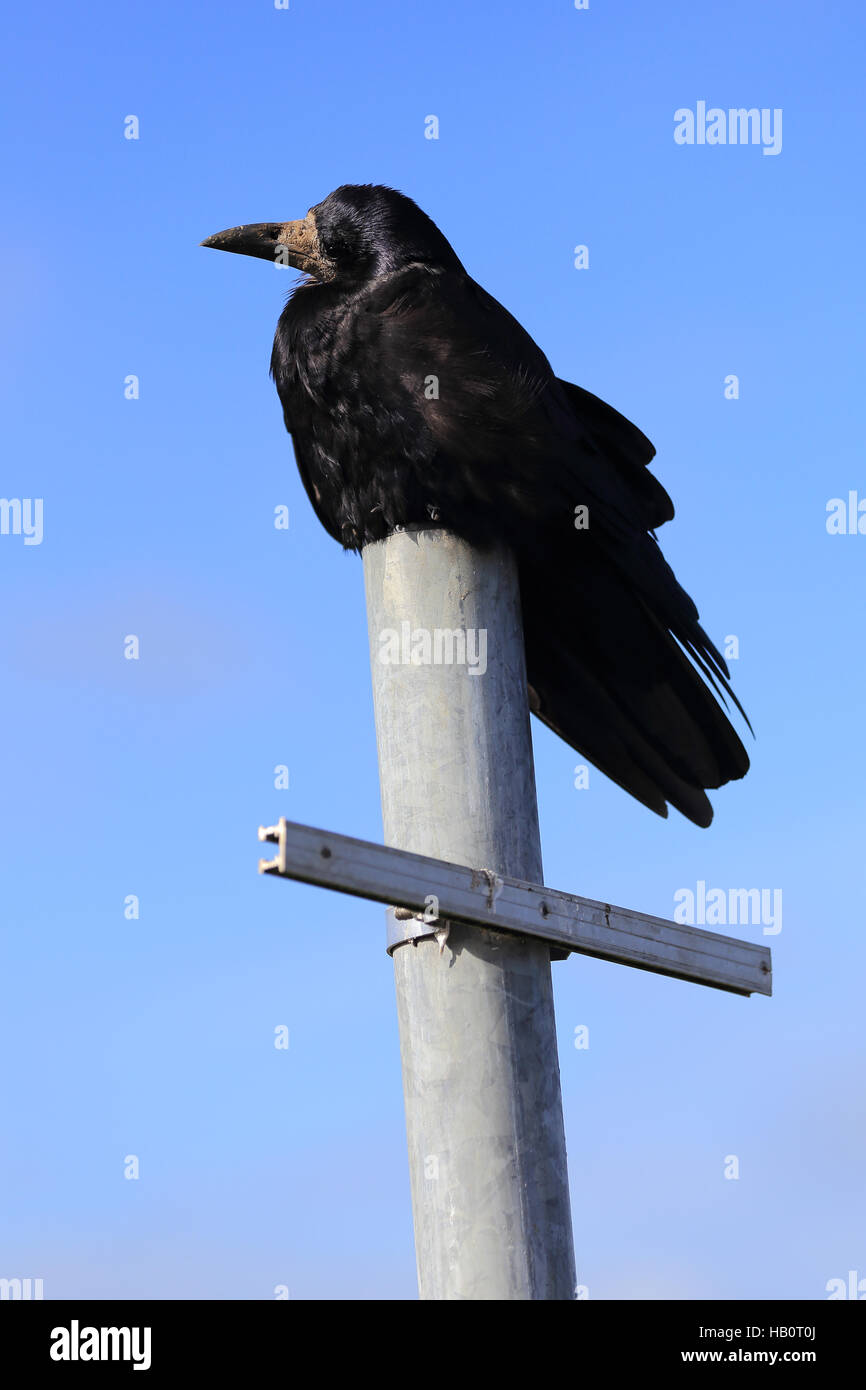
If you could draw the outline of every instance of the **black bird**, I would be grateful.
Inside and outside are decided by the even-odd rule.
[[[705,792],[746,774],[749,756],[709,686],[744,712],[731,689],[725,660],[699,625],[697,609],[665,561],[654,532],[675,514],[669,495],[647,469],[655,448],[636,426],[590,392],[556,377],[543,353],[516,320],[469,276],[440,229],[411,199],[385,186],[345,184],[296,221],[247,225],[220,232],[201,244],[283,263],[305,272],[279,319],[270,363],[304,485],[322,526],[347,549],[358,551],[404,525],[441,525],[479,545],[502,539],[514,550],[519,568],[531,710],[557,734],[643,804],[665,817],[668,802],[699,826],[708,826],[714,813]]]

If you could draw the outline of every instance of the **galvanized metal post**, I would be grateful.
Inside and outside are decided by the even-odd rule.
[[[420,936],[393,948],[420,1295],[425,1299],[509,1300],[574,1298],[575,1275],[549,950],[545,942],[453,923],[443,944],[440,921],[397,924]],[[505,549],[479,551],[441,528],[397,532],[363,551],[385,838],[393,846],[487,871],[493,901],[497,874],[543,882],[518,585],[515,562]]]

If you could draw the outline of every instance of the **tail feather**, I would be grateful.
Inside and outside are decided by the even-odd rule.
[[[593,566],[591,580],[551,563],[539,565],[538,554],[520,567],[528,675],[533,712],[555,732],[626,791],[660,815],[667,816],[667,802],[699,826],[709,826],[714,812],[704,791],[742,777],[749,767],[748,754],[719,702],[728,695],[743,712],[730,687],[724,660],[696,622],[686,619],[681,633],[670,631],[613,566]]]

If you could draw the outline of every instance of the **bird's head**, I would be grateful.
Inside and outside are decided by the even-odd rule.
[[[457,256],[434,222],[409,198],[395,190],[379,185],[342,185],[309,211],[303,220],[249,224],[222,231],[200,243],[204,246],[258,257],[299,269],[318,281],[339,281],[348,287],[416,263],[447,269],[462,269]]]

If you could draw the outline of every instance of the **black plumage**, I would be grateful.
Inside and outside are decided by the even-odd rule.
[[[347,549],[356,550],[404,525],[441,525],[480,545],[502,539],[513,549],[519,566],[531,708],[564,740],[650,809],[666,816],[668,801],[698,825],[709,825],[713,812],[705,791],[745,775],[749,758],[718,700],[733,696],[724,659],[700,626],[697,610],[664,559],[653,532],[675,514],[669,496],[647,468],[656,451],[638,428],[594,395],[556,377],[544,355],[516,320],[468,275],[441,231],[410,199],[385,187],[347,185],[336,190],[298,222],[254,224],[212,236],[206,245],[284,261],[307,272],[280,316],[270,364],[305,488],[322,525]]]

